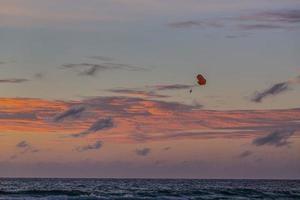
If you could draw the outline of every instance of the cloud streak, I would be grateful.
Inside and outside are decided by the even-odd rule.
[[[149,148],[144,148],[140,149],[136,149],[135,152],[138,156],[143,156],[144,157],[149,155],[151,151],[151,149]]]
[[[201,29],[210,28],[225,28],[229,27],[232,30],[237,30],[237,31],[241,30],[245,31],[266,30],[280,29],[283,30],[290,30],[299,29],[300,17],[300,9],[297,8],[293,9],[266,10],[258,12],[237,16],[225,17],[217,19],[209,19],[191,20],[172,22],[167,25],[172,28],[182,29],[197,28]]]
[[[168,95],[158,94],[154,91],[148,91],[133,89],[112,89],[107,91],[111,92],[121,94],[140,97],[151,98],[164,98],[169,97]]]
[[[75,150],[79,152],[84,152],[94,150],[99,150],[103,145],[102,141],[96,141],[95,143],[84,146],[77,147]]]
[[[278,83],[273,85],[265,90],[261,92],[256,93],[252,99],[250,99],[254,102],[260,103],[265,98],[269,96],[274,96],[282,93],[288,90],[289,88],[289,84],[286,82],[281,82],[283,83]]]
[[[16,148],[20,151],[19,152],[11,156],[10,157],[11,160],[17,159],[20,156],[24,154],[31,153],[36,153],[40,151],[39,149],[34,148],[31,144],[24,140],[20,141],[20,142],[16,144]]]
[[[288,130],[277,130],[265,136],[259,137],[253,140],[252,144],[256,146],[260,146],[267,145],[278,147],[285,146],[289,145],[291,143],[287,140],[295,133],[295,130],[291,129],[286,129]]]
[[[279,23],[287,23],[289,24],[300,23],[300,9],[283,9],[281,10],[272,10],[260,12],[257,13],[252,15],[241,16],[240,19],[240,20],[249,21],[266,22]]]
[[[199,20],[189,20],[185,21],[182,21],[170,23],[169,22],[168,26],[174,28],[206,28],[210,27],[217,28],[223,27],[223,23],[222,25],[220,22],[208,20],[203,21]]]
[[[22,141],[20,142],[15,146],[22,149],[25,148],[29,148],[30,146],[26,141]]]
[[[246,151],[245,151],[238,155],[239,158],[245,158],[250,156],[254,153],[253,152],[248,150]]]
[[[189,88],[193,87],[193,85],[179,84],[171,84],[167,85],[159,85],[153,86],[154,89],[159,91],[170,90],[180,90],[191,89]]]
[[[292,84],[300,83],[300,76],[297,76],[297,77],[288,81],[283,82],[279,83],[277,83],[266,89],[261,92],[259,92],[255,93],[251,99],[251,101],[258,103],[262,102],[266,97],[279,95],[280,94],[284,92],[289,90]]]
[[[76,134],[71,135],[74,137],[82,137],[87,135],[93,133],[100,131],[107,130],[113,128],[115,125],[113,119],[111,117],[107,117],[109,118],[100,119],[93,123],[90,127],[90,128],[83,132]]]
[[[107,62],[105,63],[97,64],[89,63],[71,64],[66,64],[62,65],[63,68],[68,69],[72,69],[77,71],[78,75],[93,76],[97,74],[97,73],[101,71],[118,70],[138,71],[144,71],[147,69],[145,68],[139,67],[131,65],[117,63]]]
[[[71,108],[60,114],[54,118],[54,122],[59,122],[65,120],[67,118],[76,118],[80,117],[80,115],[84,112],[85,108],[83,107],[73,107],[75,108]]]
[[[18,78],[13,78],[9,79],[0,79],[0,83],[22,83],[30,81],[28,80],[30,79]]]

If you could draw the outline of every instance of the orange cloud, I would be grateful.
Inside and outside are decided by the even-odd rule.
[[[55,101],[39,99],[19,98],[0,98],[0,132],[22,132],[25,134],[29,132],[42,133],[60,133],[68,135],[77,134],[83,132],[87,132],[84,137],[106,138],[119,141],[139,141],[187,138],[235,137],[246,137],[281,128],[291,128],[299,132],[300,126],[300,109],[270,110],[231,110],[227,111],[205,110],[199,106],[195,106],[174,102],[170,102],[131,97],[98,97],[94,98],[90,98],[79,101]],[[80,116],[72,117],[67,117],[62,121],[55,121],[54,119],[61,114],[77,106],[81,106],[85,108],[80,114]],[[113,126],[105,126],[105,124],[95,124],[95,122],[108,117],[112,119]]]

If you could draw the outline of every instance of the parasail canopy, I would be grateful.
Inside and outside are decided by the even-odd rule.
[[[197,75],[198,84],[201,85],[205,85],[206,83],[206,79],[200,74]]]

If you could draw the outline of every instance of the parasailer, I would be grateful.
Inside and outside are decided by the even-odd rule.
[[[196,76],[198,85],[202,86],[206,85],[206,80],[203,75],[199,74]],[[192,87],[189,92],[192,93],[193,92]]]

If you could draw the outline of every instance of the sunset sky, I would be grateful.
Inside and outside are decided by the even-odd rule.
[[[104,0],[0,0],[0,177],[100,177],[191,178],[265,178],[300,179],[300,174],[300,15],[300,1],[295,0]],[[197,85],[196,75],[200,73],[208,80],[205,86]]]

